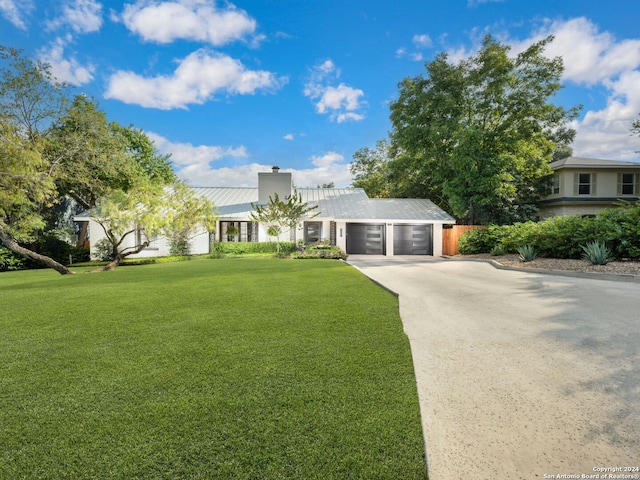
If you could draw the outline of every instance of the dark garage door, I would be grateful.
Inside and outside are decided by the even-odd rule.
[[[384,236],[385,224],[360,224],[348,223],[346,226],[346,245],[347,253],[352,254],[373,254],[384,255],[385,235]]]
[[[430,224],[396,224],[394,227],[394,255],[433,255],[433,226]]]

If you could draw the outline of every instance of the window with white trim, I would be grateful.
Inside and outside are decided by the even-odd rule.
[[[638,187],[639,179],[640,175],[632,173],[619,173],[618,176],[618,195],[638,195]]]
[[[574,173],[574,195],[578,196],[595,195],[596,193],[596,173]]]
[[[552,176],[551,194],[559,194],[560,192],[560,177],[559,173],[554,173],[553,178]]]

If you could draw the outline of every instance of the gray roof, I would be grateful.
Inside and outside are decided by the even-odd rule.
[[[218,215],[222,217],[243,218],[248,218],[249,214],[252,210],[252,203],[258,202],[258,188],[246,187],[193,187],[196,195],[203,197],[210,201],[217,207]]]
[[[579,157],[570,157],[552,162],[549,164],[553,171],[562,168],[588,168],[592,169],[619,168],[640,168],[640,162],[611,160]]]
[[[311,206],[319,206],[314,212],[320,212],[319,218],[327,218],[339,220],[381,221],[385,220],[404,221],[420,221],[454,223],[455,219],[427,199],[370,199],[362,188],[300,188],[296,190],[302,196],[302,201]],[[247,219],[252,209],[251,203],[258,203],[258,188],[208,187],[195,187],[196,194],[208,199],[216,205],[220,218]]]

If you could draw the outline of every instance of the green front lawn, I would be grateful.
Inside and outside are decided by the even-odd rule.
[[[416,389],[408,341],[402,330],[396,299],[347,265],[334,261],[230,258],[120,268],[112,272],[63,276],[51,271],[25,271],[0,274],[0,478],[15,479],[376,479],[425,479],[424,449]]]

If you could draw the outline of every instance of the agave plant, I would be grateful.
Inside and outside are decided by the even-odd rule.
[[[518,248],[519,258],[521,262],[528,262],[532,261],[536,258],[537,254],[533,246],[529,245],[525,245]]]
[[[581,247],[584,252],[582,257],[593,265],[605,265],[614,259],[613,258],[610,251],[606,246],[604,242],[596,241],[592,241],[585,245],[581,245]]]

